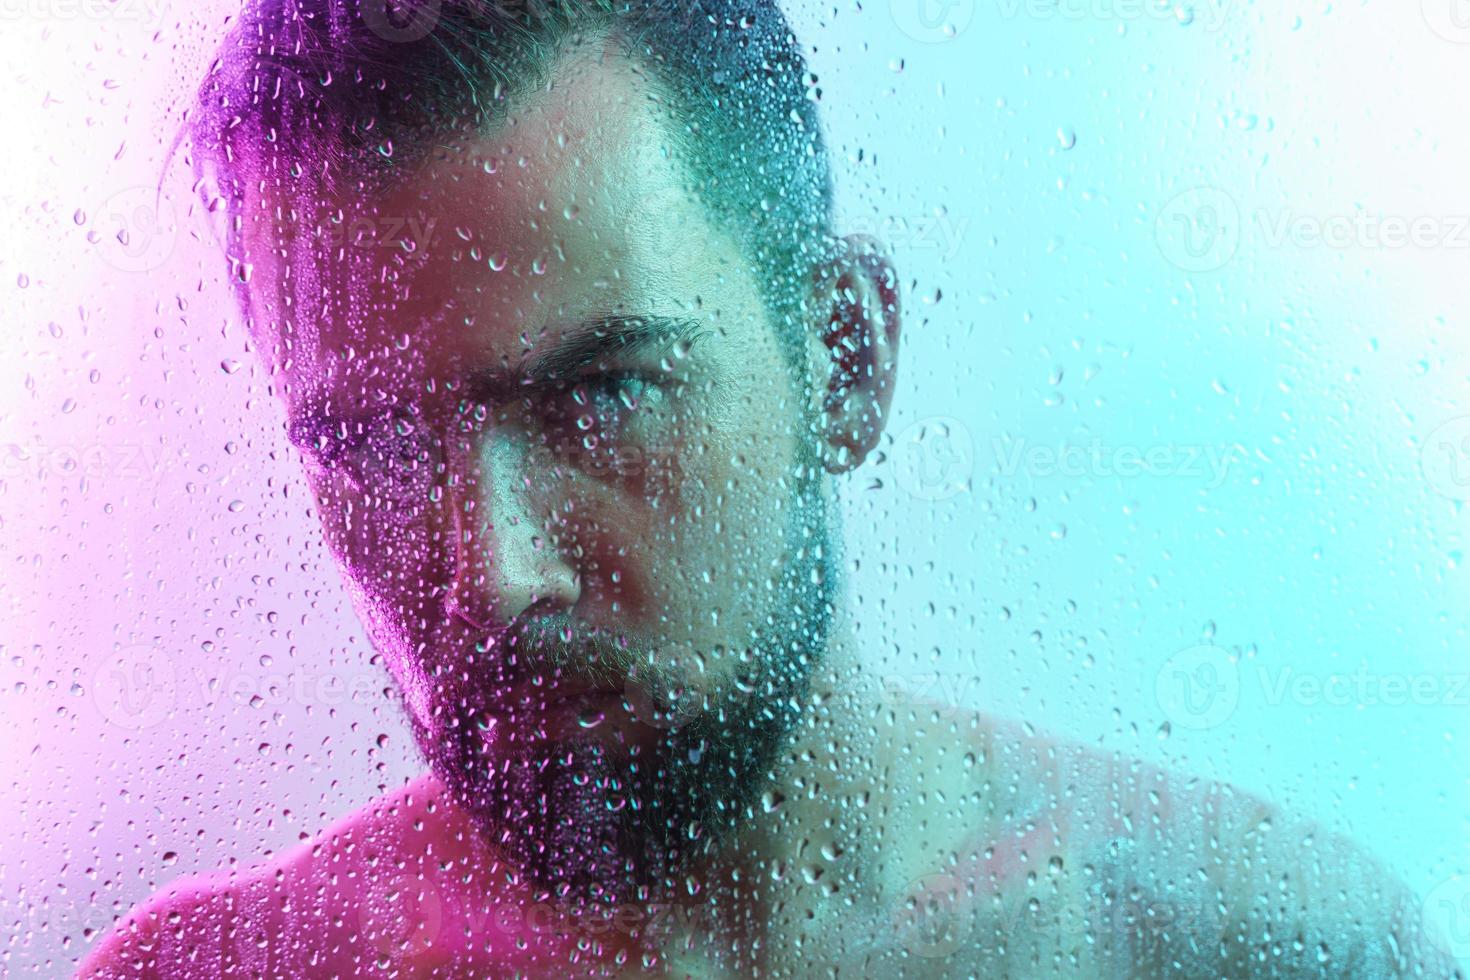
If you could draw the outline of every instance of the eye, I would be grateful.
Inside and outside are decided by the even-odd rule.
[[[429,427],[419,420],[398,415],[379,420],[368,428],[364,438],[346,454],[348,474],[360,491],[400,504],[414,504],[426,497],[437,479],[440,466],[439,440]]]
[[[569,432],[586,448],[594,448],[606,439],[617,437],[625,426],[632,422],[637,412],[658,396],[658,385],[641,375],[629,372],[607,372],[585,375],[552,396],[547,420]]]
[[[637,410],[653,387],[651,383],[639,376],[623,373],[608,373],[582,379],[572,390],[571,397],[581,416],[591,415],[599,420],[605,420],[618,414]],[[579,427],[584,427],[579,419]]]
[[[364,432],[362,424],[339,419],[321,418],[302,418],[291,422],[288,428],[288,440],[302,454],[303,460],[310,469],[317,471],[331,471],[336,469],[345,455],[355,448],[360,442]]]
[[[304,433],[293,432],[293,439],[311,468],[343,478],[359,493],[374,498],[380,505],[397,508],[415,504],[427,497],[437,479],[441,465],[440,441],[429,425],[408,413],[394,412],[369,420],[325,422]]]

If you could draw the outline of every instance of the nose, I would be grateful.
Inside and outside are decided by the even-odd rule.
[[[527,474],[525,438],[511,432],[500,431],[487,434],[464,448],[469,457],[459,467],[459,487],[452,500],[455,539],[454,576],[447,600],[447,612],[475,627],[485,629],[506,625],[532,608],[550,613],[570,610],[580,598],[580,582],[575,568],[563,555],[535,512],[546,509],[535,502]]]

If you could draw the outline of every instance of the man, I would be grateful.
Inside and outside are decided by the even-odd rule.
[[[1423,939],[1415,904],[1357,851],[1225,787],[1189,782],[980,716],[877,698],[844,594],[835,484],[876,450],[893,391],[899,328],[898,276],[872,242],[830,235],[827,167],[813,108],[818,95],[779,13],[767,0],[710,3],[406,4],[399,7],[265,0],[246,11],[203,89],[192,132],[210,207],[228,215],[232,276],[358,612],[394,678],[431,773],[260,868],[178,884],[135,911],[101,943],[81,971],[92,977],[339,976],[1329,976],[1448,975],[1454,966]]]

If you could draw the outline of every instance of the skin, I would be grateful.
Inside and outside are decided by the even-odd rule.
[[[741,666],[708,652],[750,634],[765,616],[769,571],[793,560],[780,529],[790,499],[774,491],[809,445],[822,465],[821,494],[876,448],[896,374],[898,311],[894,272],[867,241],[847,239],[830,262],[804,272],[809,343],[798,374],[785,365],[749,263],[686,189],[645,79],[636,66],[597,46],[567,55],[551,89],[525,101],[501,132],[452,142],[374,207],[436,230],[423,247],[353,254],[388,271],[329,294],[325,313],[266,343],[327,535],[418,729],[433,738],[477,690],[470,673],[496,669],[486,632],[531,611],[636,640],[659,657],[695,708],[726,688]],[[721,846],[693,861],[677,884],[620,902],[609,918],[573,919],[431,773],[348,817],[298,848],[250,872],[182,881],[133,912],[87,958],[84,977],[325,976],[811,976],[817,964],[840,975],[962,976],[1389,975],[1412,963],[1443,976],[1453,967],[1420,932],[1417,905],[1359,850],[1225,786],[1184,779],[975,713],[884,697],[862,667],[861,646],[841,602],[771,791]],[[582,388],[635,374],[639,404],[597,434],[665,452],[620,472],[596,466],[596,451],[535,455],[539,439],[582,435],[574,385],[524,399],[514,384],[494,390],[483,419],[445,452],[446,470],[433,504],[388,521],[343,470],[312,459],[313,436],[368,406],[415,405],[414,425],[452,426],[473,374],[503,372],[561,344],[589,317],[610,314],[697,320],[693,345],[603,361]],[[526,740],[586,737],[620,763],[656,750],[669,728],[648,714],[649,690],[623,677],[570,698],[553,695],[567,675],[537,667],[491,704],[501,732]],[[266,311],[282,319],[288,270],[262,258],[254,272]],[[257,246],[293,229],[252,223]]]

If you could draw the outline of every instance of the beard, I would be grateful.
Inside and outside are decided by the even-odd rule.
[[[836,564],[814,468],[809,485],[797,487],[785,530],[788,556],[765,616],[735,647],[703,651],[702,687],[687,682],[692,663],[658,657],[658,640],[592,630],[563,614],[517,620],[476,646],[473,680],[458,692],[439,690],[445,723],[427,727],[409,711],[416,740],[428,763],[481,834],[538,893],[574,907],[607,908],[669,892],[694,860],[721,847],[754,807],[799,722],[812,673],[827,650]],[[567,733],[543,723],[558,687],[621,687],[622,703],[611,711],[649,727],[631,750],[617,751],[610,732],[590,728]]]

